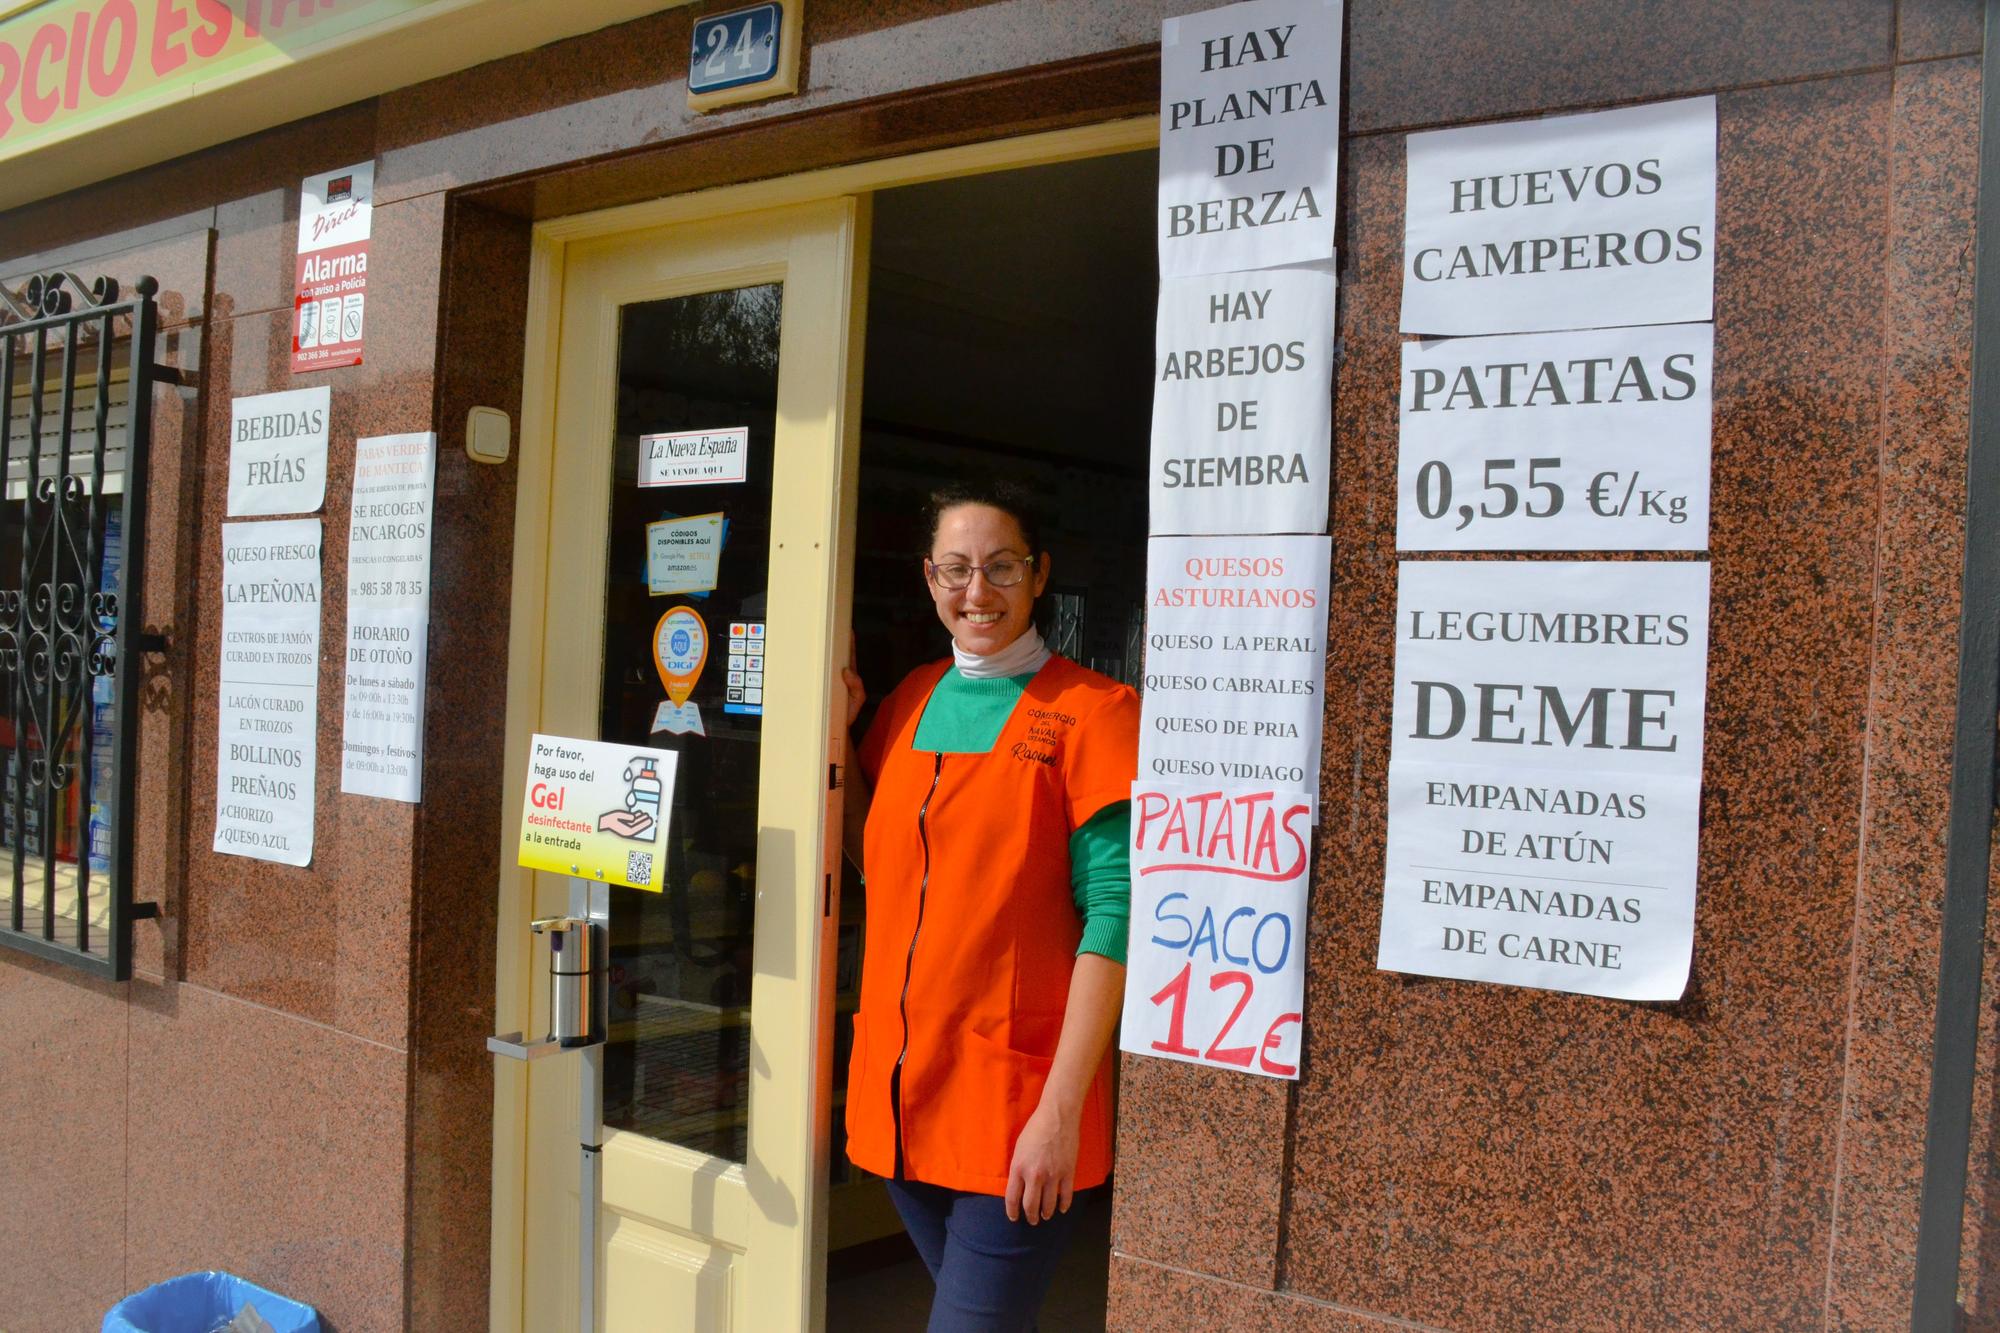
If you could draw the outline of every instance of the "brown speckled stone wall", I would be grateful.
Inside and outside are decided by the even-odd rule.
[[[1198,1071],[1128,1059],[1111,1323],[1135,1331],[1220,1322],[1272,1328],[1631,1329],[1895,1328],[1908,1322],[1929,1065],[1956,658],[1979,73],[1974,5],[1355,5],[1351,15],[1345,163],[1333,622],[1321,837],[1310,935],[1307,1063],[1282,1117],[1246,1089],[1215,1096]],[[1393,502],[1405,130],[1713,91],[1719,94],[1712,644],[1700,886],[1693,980],[1680,1004],[1638,1005],[1376,972],[1396,569]],[[1278,1229],[1249,1205],[1243,1230],[1219,1244],[1183,1220],[1203,1189],[1238,1194],[1280,1152],[1287,1164]],[[1131,1157],[1171,1156],[1177,1135],[1236,1164],[1221,1187],[1151,1163],[1135,1184]],[[1992,1241],[1966,1264],[1969,1291],[1991,1288]],[[1969,1209],[1984,1224],[1993,1186],[1981,1183]]]
[[[1304,1079],[1296,1086],[1135,1059],[1124,1070],[1109,1324],[1122,1329],[1890,1328],[1906,1319],[1922,1144],[1958,608],[1981,6],[1977,0],[1349,1],[1333,635]],[[809,0],[801,96],[690,118],[681,97],[690,10],[682,8],[441,79],[0,216],[0,276],[61,266],[162,278],[170,361],[199,372],[198,391],[161,391],[146,618],[171,637],[147,696],[138,866],[164,917],[140,927],[135,980],[113,987],[0,953],[0,1120],[47,1152],[10,1156],[0,1226],[0,1325],[16,1332],[89,1326],[116,1295],[185,1268],[222,1265],[317,1303],[339,1331],[485,1327],[495,880],[514,468],[472,465],[461,449],[467,407],[518,408],[530,219],[786,172],[1151,111],[1159,20],[1208,0]],[[1695,980],[1679,1005],[1643,1006],[1376,973],[1395,558],[1392,494],[1403,136],[1412,129],[1711,92],[1720,94],[1713,660]],[[345,516],[354,436],[431,427],[441,432],[424,804],[416,807],[339,795],[340,670],[331,650],[321,672],[317,856],[302,870],[212,854],[218,555],[230,397],[320,381],[334,386],[322,648],[344,623]],[[295,379],[286,362],[299,177],[372,156],[379,166],[367,363]],[[1978,1327],[2000,1327],[1999,975],[1990,975],[1964,1291]]]

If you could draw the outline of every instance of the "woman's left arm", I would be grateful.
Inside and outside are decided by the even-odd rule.
[[[1006,1205],[1010,1221],[1025,1215],[1032,1225],[1071,1207],[1080,1141],[1080,1119],[1085,1097],[1107,1050],[1121,1013],[1126,970],[1124,965],[1094,952],[1076,957],[1056,1054],[1042,1097],[1017,1140],[1010,1169]]]

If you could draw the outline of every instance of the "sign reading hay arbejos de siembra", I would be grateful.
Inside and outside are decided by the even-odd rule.
[[[1407,562],[1400,571],[1384,905],[1378,964],[1384,969],[1639,1000],[1677,1000],[1685,990],[1692,944],[1708,642],[1709,568],[1705,562]]]
[[[1337,173],[1342,0],[1252,0],[1162,22],[1160,175],[1157,226],[1160,274],[1168,278],[1327,260],[1332,256]]]
[[[1328,512],[1331,415],[1330,392],[1336,282],[1328,267],[1314,266],[1163,281],[1159,297],[1149,492],[1150,531],[1155,534],[1312,533],[1324,531]]]
[[[1508,333],[1709,320],[1712,313],[1716,163],[1715,100],[1702,97],[1599,112],[1412,134],[1408,141],[1402,331],[1430,335]]]

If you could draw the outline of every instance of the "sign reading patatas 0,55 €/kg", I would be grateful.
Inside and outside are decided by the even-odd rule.
[[[1685,989],[1692,947],[1708,640],[1709,566],[1702,562],[1421,562],[1401,565],[1384,900],[1378,963],[1384,969],[1639,1000],[1677,1000]]]
[[[535,734],[531,739],[518,857],[523,867],[653,891],[664,889],[668,817],[672,805],[676,754],[646,747]]]
[[[1321,740],[1330,540],[1316,535],[1153,538],[1149,543],[1143,724],[1139,758],[1141,781],[1277,785],[1290,790],[1317,791]]]

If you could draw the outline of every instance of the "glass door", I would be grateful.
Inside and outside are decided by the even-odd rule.
[[[530,1065],[523,1311],[526,1328],[573,1328],[586,1281],[602,1329],[778,1330],[819,1326],[826,1213],[838,820],[828,818],[844,723],[833,664],[846,654],[848,540],[854,504],[853,409],[866,203],[841,201],[574,244],[563,260],[538,731],[676,750],[678,768],[667,808],[664,892],[610,891],[609,1042],[588,1060],[548,1059]],[[578,1182],[579,1078],[602,1077],[601,1181],[594,1207]],[[531,893],[537,916],[566,910],[568,884],[542,875]],[[594,1273],[580,1271],[576,1237],[595,1220]]]

